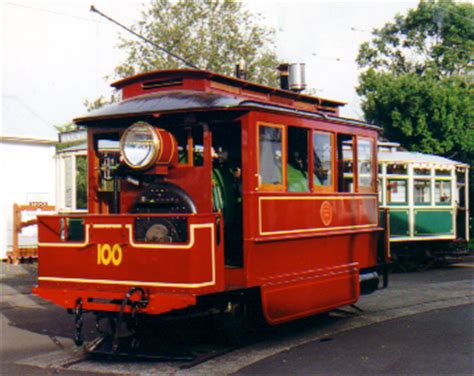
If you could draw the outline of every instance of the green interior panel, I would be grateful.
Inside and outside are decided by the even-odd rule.
[[[68,218],[68,237],[67,237],[69,241],[80,241],[84,240],[84,222],[83,218]]]
[[[390,217],[390,236],[405,236],[409,235],[409,210],[390,210],[389,219]]]
[[[442,234],[453,234],[452,219],[452,215],[453,215],[451,210],[415,210],[415,236],[429,235]]]
[[[290,164],[287,165],[288,189],[289,192],[309,192],[309,185],[308,181],[307,172],[303,170],[294,167]]]

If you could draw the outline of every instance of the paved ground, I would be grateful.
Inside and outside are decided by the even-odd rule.
[[[324,374],[385,373],[423,374],[464,373],[472,370],[473,339],[472,326],[472,305],[474,301],[473,276],[473,258],[467,258],[464,263],[447,268],[418,273],[392,274],[390,288],[362,298],[358,304],[363,313],[347,307],[326,317],[312,317],[265,331],[255,343],[188,369],[181,369],[182,364],[174,362],[100,361],[88,360],[74,363],[79,354],[69,338],[73,330],[72,318],[62,310],[35,298],[29,293],[36,277],[36,267],[31,265],[16,266],[0,265],[1,277],[0,321],[1,327],[0,371],[6,375],[24,375],[65,374],[70,375],[121,374],[204,374],[209,375],[269,373],[287,373],[314,374],[319,370]],[[86,326],[86,337],[91,338],[92,323],[89,319]],[[401,363],[399,372],[392,372],[394,363]],[[434,364],[428,373],[422,364]]]
[[[292,375],[296,369],[299,375],[389,375],[393,374],[408,375],[472,375],[474,371],[473,362],[473,340],[472,321],[474,304],[468,304],[395,319],[338,334],[299,346],[262,360],[242,369],[233,375],[239,376],[250,375]]]

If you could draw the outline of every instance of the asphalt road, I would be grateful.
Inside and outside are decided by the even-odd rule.
[[[474,304],[468,304],[387,321],[323,338],[321,340],[308,343],[270,357],[244,368],[233,374],[237,376],[251,375],[288,375],[292,374],[307,375],[468,375],[474,374],[473,357],[473,330],[472,323]]]
[[[4,264],[0,265],[1,288],[0,311],[1,336],[0,349],[0,374],[5,375],[35,375],[56,374],[77,375],[130,374],[173,374],[238,375],[261,374],[405,374],[473,374],[473,315],[474,291],[473,286],[474,258],[470,257],[460,264],[445,268],[416,273],[392,274],[390,288],[362,298],[358,304],[362,311],[346,307],[326,317],[313,317],[265,330],[254,343],[187,369],[177,362],[153,362],[90,360],[75,362],[82,353],[75,349],[70,338],[73,332],[72,317],[62,310],[31,295],[31,288],[36,278],[36,267],[32,265],[13,266]],[[93,321],[88,319],[85,326],[86,338],[93,339]]]

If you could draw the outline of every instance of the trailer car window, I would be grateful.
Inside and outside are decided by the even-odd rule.
[[[436,169],[435,171],[435,175],[438,176],[447,176],[447,177],[451,176],[451,172],[450,170],[446,170]]]
[[[394,163],[396,164],[388,164],[387,167],[387,174],[394,175],[407,175],[408,171],[408,168],[406,164],[400,164]]]
[[[436,180],[435,183],[435,204],[440,205],[449,205],[451,202],[451,181],[449,180]]]
[[[408,201],[407,189],[407,185],[408,181],[406,180],[401,180],[387,179],[386,199],[388,204],[406,204]]]
[[[414,168],[414,175],[417,176],[430,176],[431,174],[431,170],[428,168]]]
[[[465,170],[461,168],[457,168],[456,170],[457,192],[457,203],[459,207],[463,208],[465,207],[465,203],[466,179],[466,174]]]
[[[415,178],[414,183],[414,200],[415,204],[430,204],[431,202],[431,180],[416,180]]]

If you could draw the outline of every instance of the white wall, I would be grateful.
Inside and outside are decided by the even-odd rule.
[[[0,170],[1,174],[0,193],[0,259],[6,258],[6,251],[11,249],[12,241],[12,218],[13,204],[27,204],[31,201],[47,201],[49,205],[54,205],[56,201],[55,188],[55,163],[54,159],[55,147],[51,145],[38,145],[19,143],[9,143],[0,141]],[[23,230],[20,240],[20,244],[36,244],[36,226],[32,226]]]

